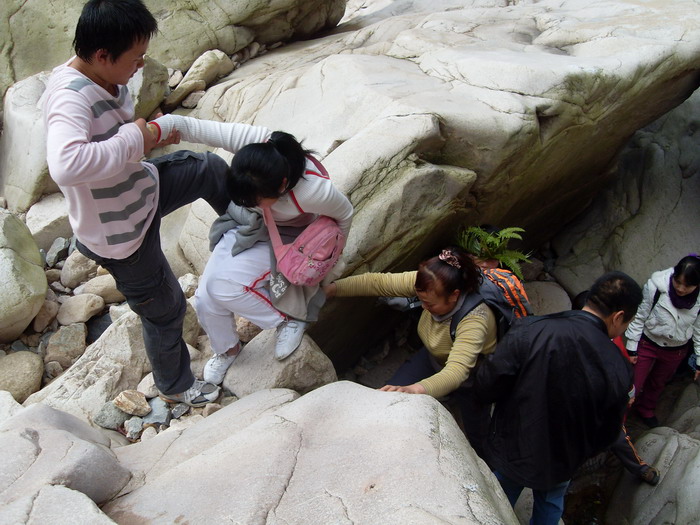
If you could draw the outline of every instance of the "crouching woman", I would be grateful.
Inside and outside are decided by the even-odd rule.
[[[423,310],[416,329],[424,346],[409,360],[403,364],[381,390],[430,395],[438,399],[449,395],[459,406],[465,433],[475,451],[483,457],[483,445],[488,429],[488,407],[478,402],[472,393],[468,379],[481,356],[494,351],[497,339],[496,319],[490,308],[483,302],[466,315],[457,325],[453,341],[450,331],[452,318],[470,295],[478,292],[481,279],[479,270],[467,253],[457,247],[449,247],[436,256],[420,263],[418,270],[400,273],[369,273],[337,280],[324,288],[327,297],[374,296],[419,297]]]

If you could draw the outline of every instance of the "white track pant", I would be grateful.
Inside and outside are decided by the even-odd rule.
[[[270,247],[268,242],[258,242],[251,248],[242,252],[235,256],[231,256],[231,249],[236,239],[232,229],[224,235],[215,248],[200,279],[198,288],[195,295],[195,307],[201,325],[209,336],[212,349],[215,353],[223,353],[232,348],[240,341],[235,328],[234,314],[244,317],[263,329],[276,328],[286,317],[272,305],[267,287],[270,275]]]

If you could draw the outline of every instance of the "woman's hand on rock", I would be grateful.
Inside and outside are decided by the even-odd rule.
[[[402,386],[386,385],[378,390],[389,392],[399,392],[415,394],[426,394],[426,389],[420,383],[416,383],[411,385],[406,386]]]

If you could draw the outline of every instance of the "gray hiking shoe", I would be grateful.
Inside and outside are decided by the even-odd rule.
[[[184,403],[192,407],[201,407],[216,400],[219,396],[221,390],[218,386],[199,380],[195,379],[193,385],[187,390],[181,393],[165,395],[161,393],[160,396],[164,401],[174,403]]]

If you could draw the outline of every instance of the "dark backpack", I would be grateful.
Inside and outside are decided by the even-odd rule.
[[[517,318],[533,314],[526,294],[519,279],[511,272],[502,269],[482,270],[482,282],[478,292],[473,293],[466,297],[464,302],[460,308],[452,317],[450,327],[450,336],[454,342],[457,327],[461,320],[480,304],[485,303],[490,307],[496,317],[497,329],[497,339],[500,340],[510,327],[513,321]]]

